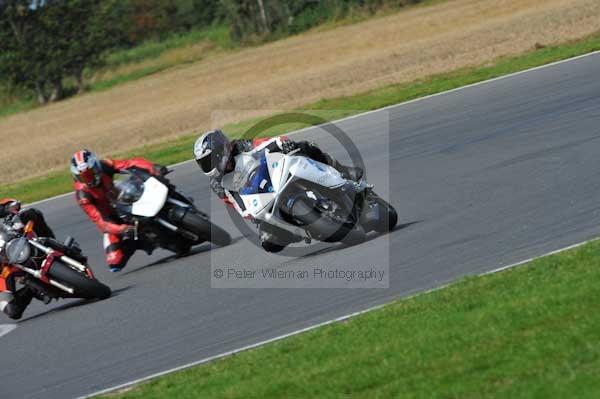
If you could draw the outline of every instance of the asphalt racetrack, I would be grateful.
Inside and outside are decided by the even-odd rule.
[[[110,274],[104,265],[100,234],[79,209],[71,195],[38,204],[60,236],[74,235],[91,259],[97,276],[112,287],[116,295],[102,302],[62,301],[49,306],[33,303],[15,329],[0,337],[0,398],[68,398],[77,397],[273,337],[453,281],[461,276],[484,272],[597,236],[600,231],[600,53],[563,63],[349,119],[338,124],[359,149],[367,167],[369,181],[398,209],[401,227],[385,236],[375,237],[359,246],[312,249],[299,259],[267,254],[244,238],[235,227],[223,206],[214,202],[206,180],[193,162],[179,165],[173,174],[174,183],[194,197],[200,208],[211,212],[213,220],[231,233],[235,243],[223,249],[200,245],[192,256],[173,260],[167,252],[158,251],[151,257],[139,252],[121,274]],[[375,260],[389,261],[389,289],[211,289],[211,262],[217,258],[221,266],[251,264],[273,266],[279,268],[350,263],[368,265]],[[330,153],[344,159],[345,151],[317,127],[294,137],[318,141]],[[12,323],[2,316],[0,324]]]

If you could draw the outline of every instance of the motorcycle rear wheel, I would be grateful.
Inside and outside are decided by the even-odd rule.
[[[311,234],[314,237],[322,241],[329,242],[340,242],[350,245],[356,245],[366,240],[366,235],[363,229],[359,225],[353,226],[349,223],[343,223],[321,212],[305,200],[302,199],[295,202],[292,208],[292,216],[303,224]]]
[[[47,274],[52,278],[74,289],[75,291],[75,295],[85,299],[97,299],[102,300],[110,297],[112,293],[110,288],[100,282],[96,279],[92,279],[72,269],[61,262],[56,261],[51,267]]]

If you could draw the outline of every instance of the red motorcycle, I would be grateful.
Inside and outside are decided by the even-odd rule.
[[[69,237],[63,242],[47,237],[37,237],[33,230],[33,222],[28,222],[24,227],[16,215],[15,217],[0,220],[0,279],[4,280],[14,277],[22,284],[30,287],[39,294],[36,298],[55,299],[64,298],[105,299],[111,296],[111,289],[97,280],[87,263],[87,259],[73,239]]]

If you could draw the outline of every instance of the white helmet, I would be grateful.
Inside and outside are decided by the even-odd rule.
[[[213,130],[205,133],[196,140],[194,147],[194,153],[196,161],[204,173],[210,177],[217,177],[224,174],[224,170],[230,158],[232,146],[230,140],[225,136],[221,130]]]

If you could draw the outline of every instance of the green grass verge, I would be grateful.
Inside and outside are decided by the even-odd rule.
[[[211,397],[228,398],[266,398],[299,397],[328,398],[572,398],[600,398],[600,315],[600,267],[600,242],[593,242],[577,249],[535,260],[524,266],[488,276],[467,278],[444,289],[397,301],[378,310],[227,358],[156,379],[124,393],[106,396],[115,399],[154,399]]]
[[[580,40],[531,51],[519,56],[499,59],[487,66],[465,68],[448,73],[433,76],[410,83],[390,86],[356,95],[322,100],[304,107],[324,119],[331,120],[351,115],[361,111],[371,110],[455,88],[537,66],[591,52],[600,49],[600,33]],[[8,196],[17,197],[26,202],[38,200],[66,192],[71,191],[71,180],[67,170],[55,172],[50,175],[26,180],[14,184],[4,185],[0,188],[0,197]],[[196,134],[161,144],[141,147],[116,156],[127,156],[131,155],[142,156],[159,163],[170,164],[190,159]],[[224,130],[234,137],[239,137],[258,120],[257,119],[226,126]],[[304,126],[294,123],[264,132],[264,135],[285,133]]]

